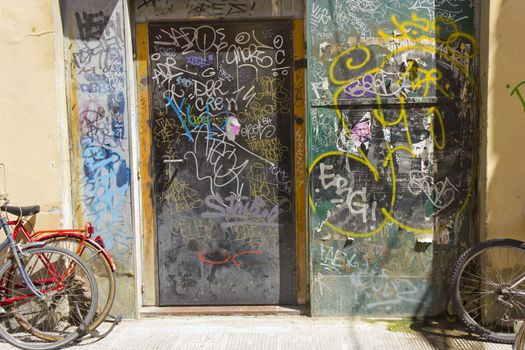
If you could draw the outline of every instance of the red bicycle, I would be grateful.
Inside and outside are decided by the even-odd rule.
[[[96,313],[98,302],[98,290],[95,277],[89,267],[73,252],[58,247],[46,246],[45,242],[32,242],[23,245],[16,242],[7,218],[7,205],[0,205],[0,226],[6,234],[6,240],[0,244],[0,250],[8,249],[7,259],[0,269],[0,336],[14,346],[27,350],[50,350],[62,347],[73,341],[86,331]],[[0,200],[8,200],[0,195]]]
[[[17,207],[18,206],[5,206],[1,209],[9,213],[17,216],[17,220],[9,220],[8,224],[12,229],[14,238],[22,237],[28,242],[45,242],[52,245],[64,248],[73,252],[80,257],[83,262],[91,269],[96,278],[98,289],[98,305],[96,314],[89,326],[87,332],[96,335],[95,330],[105,319],[111,318],[115,325],[120,321],[120,317],[115,318],[108,315],[113,304],[116,292],[116,267],[112,258],[106,248],[103,239],[98,235],[93,238],[94,230],[93,225],[89,222],[86,223],[83,229],[68,229],[46,230],[33,232],[30,222],[23,218],[38,214],[40,210],[40,206]]]

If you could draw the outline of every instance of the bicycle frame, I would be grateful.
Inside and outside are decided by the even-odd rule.
[[[510,291],[509,290],[509,294],[519,295],[517,296],[525,297],[525,291],[519,291],[521,290],[516,291],[513,289],[517,288],[520,285],[525,282],[525,274],[523,274],[518,280],[509,287]]]
[[[7,237],[0,245],[0,251],[9,246],[9,248],[17,265],[22,278],[33,294],[43,300],[44,296],[37,288],[33,283],[29,277],[25,268],[25,267],[20,259],[19,255],[22,251],[19,249],[8,224],[7,218],[3,217],[6,215],[0,210],[0,224],[4,231]],[[59,282],[62,283],[62,281]]]
[[[13,229],[13,238],[16,240],[20,232],[28,242],[36,242],[54,238],[67,237],[79,239],[80,243],[75,253],[79,256],[81,256],[84,250],[84,242],[87,241],[98,249],[109,263],[113,273],[116,269],[116,266],[112,258],[106,249],[103,239],[99,236],[92,238],[92,235],[94,231],[91,222],[86,222],[84,229],[72,229],[46,230],[38,231],[32,234],[28,232],[20,220],[18,221],[9,221],[8,223]]]

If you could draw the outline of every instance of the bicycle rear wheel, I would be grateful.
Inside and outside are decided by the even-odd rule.
[[[525,321],[521,326],[516,336],[516,340],[513,349],[516,350],[525,350]]]
[[[98,292],[95,277],[88,267],[74,254],[64,249],[53,247],[43,247],[24,251],[20,258],[31,281],[43,295],[43,299],[35,296],[27,286],[14,259],[10,259],[0,270],[2,298],[1,304],[5,312],[0,315],[0,335],[9,343],[22,349],[33,350],[51,350],[64,346],[76,339],[85,331],[92,320],[96,312]]]
[[[115,273],[112,269],[109,262],[98,247],[88,241],[84,241],[83,248],[79,253],[80,258],[91,270],[95,276],[98,288],[98,303],[96,315],[90,325],[88,330],[93,331],[104,321],[109,313],[114,301],[116,290],[116,278]],[[54,236],[56,237],[43,238],[39,241],[44,241],[51,245],[67,249],[76,253],[83,239],[76,237],[66,237]]]
[[[509,287],[525,274],[525,246],[523,242],[510,239],[497,239],[483,242],[470,248],[457,260],[452,279],[452,303],[460,318],[470,330],[492,341],[504,343],[511,343],[515,340],[514,321],[522,319],[525,314],[525,298],[511,293]],[[525,283],[521,283],[514,291],[525,291]]]

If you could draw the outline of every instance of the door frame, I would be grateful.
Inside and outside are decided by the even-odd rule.
[[[150,23],[138,23],[135,28],[136,38],[136,55],[139,144],[140,145],[139,174],[141,192],[142,216],[141,244],[142,258],[141,270],[142,284],[139,288],[142,296],[142,306],[159,306],[157,239],[154,198],[154,167],[151,156],[152,147],[151,126],[152,119],[151,110],[149,67],[149,46],[148,39]],[[294,151],[295,156],[293,166],[295,185],[295,262],[296,266],[295,281],[295,303],[302,305],[308,303],[308,241],[307,220],[306,171],[307,167],[306,152],[306,124],[305,55],[304,19],[292,19],[293,47],[293,57],[295,64],[293,79],[294,89],[294,121],[293,125]],[[277,19],[282,20],[287,18],[265,18],[260,20],[269,21]],[[172,21],[176,22],[197,22],[195,21]],[[237,22],[244,19],[236,19]],[[251,18],[246,20],[255,21]]]

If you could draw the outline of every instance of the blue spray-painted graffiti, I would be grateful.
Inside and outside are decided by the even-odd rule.
[[[82,161],[80,168],[81,212],[84,220],[88,220],[93,223],[98,234],[102,235],[113,256],[124,270],[132,269],[132,264],[127,262],[132,247],[130,193],[130,171],[129,164],[126,115],[126,82],[124,54],[124,36],[122,24],[122,9],[117,5],[109,16],[100,11],[92,12],[81,10],[75,13],[77,37],[73,50],[73,68],[72,73],[77,82],[77,98],[80,108],[79,121],[80,133],[78,139]]]
[[[186,113],[188,121],[187,123],[182,112],[185,105],[186,97],[183,97],[178,107],[170,97],[165,97],[169,105],[173,110],[175,112],[185,131],[186,136],[190,142],[194,141],[190,130],[188,126],[188,123],[194,128],[198,128],[203,124],[207,125],[208,134],[208,138],[212,140],[212,133],[215,131],[225,131],[228,124],[235,124],[237,120],[236,116],[231,115],[227,110],[226,113],[226,117],[222,125],[218,126],[212,123],[212,116],[210,112],[209,103],[206,103],[205,110],[200,116],[192,116],[191,111],[191,105],[186,105]],[[218,119],[216,116],[214,120]]]
[[[130,172],[125,160],[122,160],[119,154],[103,146],[89,145],[84,148],[83,158],[84,162],[85,188],[84,187],[86,203],[94,217],[94,224],[96,227],[105,215],[110,215],[113,220],[118,220],[123,203],[123,198],[127,193],[130,180]]]

